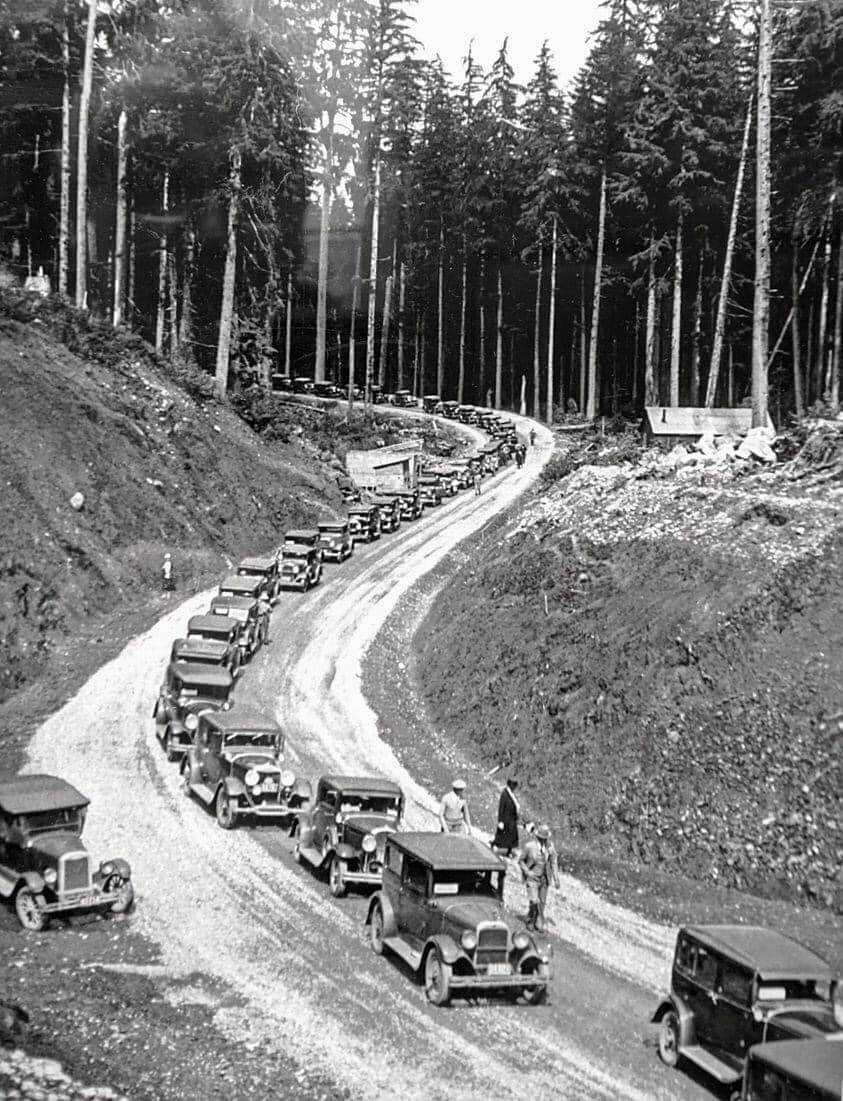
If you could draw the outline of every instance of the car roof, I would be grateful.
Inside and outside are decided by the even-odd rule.
[[[799,942],[777,931],[762,926],[746,925],[705,925],[685,927],[685,932],[704,945],[718,951],[758,973],[763,980],[812,979],[828,979],[832,977],[831,967],[823,958]]]
[[[321,520],[318,524],[319,529],[323,529],[343,528],[347,526],[347,520]]]
[[[242,609],[247,610],[257,605],[257,600],[251,597],[237,596],[225,594],[216,594],[212,599],[212,604],[220,604],[237,609]]]
[[[244,576],[235,574],[231,574],[226,576],[220,584],[220,588],[233,589],[254,589],[259,588],[261,584],[261,580],[257,577],[249,575]]]
[[[841,1097],[841,1084],[843,1080],[843,1033],[837,1036],[813,1040],[798,1039],[777,1041],[758,1045],[752,1048],[750,1053],[752,1057],[775,1069],[817,1089],[826,1091],[835,1098]]]
[[[207,629],[221,631],[225,626],[230,630],[239,629],[239,626],[227,617],[218,615],[207,614],[192,616],[188,621],[188,632],[192,629],[197,630]]]
[[[420,860],[435,870],[505,870],[505,864],[487,845],[472,837],[465,835],[428,832],[406,832],[391,836],[390,841],[408,854]]]
[[[281,727],[274,718],[263,713],[253,708],[246,707],[222,712],[209,712],[202,716],[205,723],[215,727],[223,732],[240,731],[270,731],[276,733],[281,731]]]
[[[196,664],[188,662],[172,662],[167,670],[184,682],[189,682],[208,687],[229,687],[233,682],[232,675],[229,670],[203,664]]]
[[[332,787],[336,788],[340,791],[353,792],[360,794],[379,794],[401,796],[402,792],[398,784],[389,780],[377,777],[359,777],[343,775],[330,774],[322,776],[320,782]]]
[[[296,543],[290,543],[282,547],[282,557],[305,556],[316,552],[315,548],[308,544]]]
[[[376,506],[369,504],[361,504],[363,503],[353,506],[348,509],[349,514],[370,513]]]
[[[267,570],[272,568],[275,563],[274,557],[247,557],[240,561],[237,568],[242,568],[262,570]]]
[[[0,810],[11,815],[34,813],[40,811],[67,809],[85,806],[91,801],[65,780],[48,774],[29,774],[1,777],[0,782]]]
[[[174,640],[172,647],[172,651],[212,654],[223,654],[227,648],[228,644],[222,639],[188,638],[181,637]]]
[[[303,541],[318,535],[318,530],[314,529],[293,529],[284,533],[284,540]]]

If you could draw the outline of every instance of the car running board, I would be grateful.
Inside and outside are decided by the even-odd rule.
[[[215,790],[205,784],[196,782],[189,784],[189,789],[191,793],[195,795],[207,805],[211,804],[215,797]]]
[[[681,1048],[681,1055],[689,1061],[723,1084],[733,1084],[741,1080],[742,1074],[741,1069],[735,1067],[708,1050],[699,1045],[688,1045]]]
[[[415,971],[419,969],[422,961],[423,955],[422,951],[413,948],[404,941],[400,936],[384,937],[384,944],[397,955]]]
[[[321,867],[324,858],[320,849],[312,846],[299,846],[298,852],[301,859],[316,868]]]

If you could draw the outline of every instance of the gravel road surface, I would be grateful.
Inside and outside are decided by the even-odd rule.
[[[302,1085],[312,1068],[355,1096],[465,1099],[530,1095],[540,1098],[698,1098],[712,1095],[694,1080],[659,1066],[647,1021],[656,991],[666,980],[672,932],[604,902],[578,882],[567,878],[553,904],[556,958],[549,1005],[535,1009],[493,1000],[438,1010],[427,1005],[422,989],[397,961],[372,955],[364,933],[365,900],[356,896],[335,902],[317,876],[293,863],[291,839],[275,827],[221,832],[208,812],[183,794],[176,766],[167,763],[154,737],[151,712],[172,639],[181,633],[189,616],[205,609],[210,595],[204,592],[178,606],[98,672],[70,702],[40,728],[30,748],[29,768],[56,772],[82,788],[93,799],[85,834],[95,852],[126,855],[133,867],[138,893],[136,927],[159,945],[165,967],[176,977],[200,971],[223,981],[240,997],[223,1001],[215,1017],[220,1029],[254,1049],[281,1048],[300,1065]],[[484,484],[482,496],[463,494],[371,547],[360,548],[344,567],[326,567],[324,583],[312,593],[284,595],[273,616],[272,642],[241,678],[236,697],[275,712],[288,731],[290,764],[311,777],[333,769],[391,776],[404,785],[411,828],[432,826],[436,797],[418,784],[379,735],[377,719],[361,693],[361,659],[401,595],[457,545],[532,486],[553,444],[549,433],[541,428],[523,469],[509,468]],[[508,902],[517,912],[525,909],[516,876],[509,876]]]

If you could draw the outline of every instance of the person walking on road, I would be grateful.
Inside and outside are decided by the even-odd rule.
[[[531,429],[529,435],[530,446],[533,447],[535,444],[536,437],[536,433],[535,429]]]
[[[514,849],[518,846],[519,840],[518,827],[520,816],[520,808],[516,794],[518,783],[514,778],[508,778],[499,799],[497,828],[492,843],[493,849],[506,856],[511,856]]]
[[[481,476],[479,471],[475,471],[473,476],[473,480],[475,495],[477,496],[481,495]]]
[[[170,552],[166,552],[164,556],[161,572],[162,592],[169,598],[169,594],[174,591],[175,585],[173,575],[172,560]]]
[[[440,825],[443,833],[449,833],[470,834],[471,826],[468,808],[464,795],[466,784],[463,779],[455,779],[452,784],[452,791],[446,794],[442,800],[439,813]]]
[[[527,843],[519,862],[526,886],[529,906],[526,926],[531,931],[543,931],[545,927],[545,910],[548,888],[551,883],[558,889],[559,883],[556,851],[552,843],[550,827],[546,824],[542,824],[537,827],[534,835]]]
[[[263,591],[258,598],[259,634],[261,645],[267,645],[270,640],[269,636],[271,612],[272,606],[268,595]]]

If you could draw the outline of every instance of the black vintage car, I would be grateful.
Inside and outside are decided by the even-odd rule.
[[[373,896],[367,915],[372,949],[379,955],[388,949],[398,955],[412,970],[423,973],[426,995],[431,1003],[445,1006],[456,992],[475,997],[485,992],[508,992],[534,1005],[546,998],[551,951],[549,943],[525,928],[522,922],[503,910],[503,888],[506,865],[487,845],[467,835],[409,832],[390,834],[386,840],[382,888]]]
[[[230,645],[223,641],[194,637],[175,639],[171,647],[170,662],[190,663],[228,669],[235,677],[239,671],[240,654],[238,645]]]
[[[448,419],[457,419],[457,410],[459,406],[458,402],[450,400],[441,402],[441,414]]]
[[[244,558],[238,565],[236,571],[238,576],[255,578],[261,581],[261,591],[273,604],[277,601],[280,590],[277,556],[265,556]]]
[[[305,546],[313,548],[319,552],[320,562],[322,558],[322,554],[319,528],[311,529],[296,529],[285,532],[283,541],[277,552],[279,564],[283,556],[283,551],[289,547],[296,546]]]
[[[322,557],[320,548],[299,544],[289,544],[285,543],[282,553],[280,572],[280,580],[282,588],[299,590],[305,592],[320,582],[322,575]]]
[[[378,508],[379,512],[382,532],[389,533],[397,531],[401,524],[401,507],[399,498],[392,492],[385,492],[372,498],[371,503]]]
[[[116,857],[95,865],[81,838],[89,800],[74,787],[62,779],[44,773],[0,778],[0,898],[12,900],[19,923],[26,930],[37,931],[44,930],[52,915],[83,911],[99,911],[103,913],[124,913],[131,909],[135,898],[128,861]]]
[[[423,507],[418,490],[406,488],[392,491],[392,496],[398,499],[402,520],[414,520],[420,518],[423,513]]]
[[[351,557],[353,550],[353,543],[347,521],[324,520],[319,522],[319,546],[324,560],[333,561],[340,563]]]
[[[403,408],[417,408],[417,402],[409,389],[402,389],[395,392],[394,401],[395,406]]]
[[[156,735],[166,752],[168,760],[174,760],[182,756],[191,745],[202,713],[209,710],[227,710],[231,705],[230,698],[234,682],[231,673],[226,669],[191,663],[169,663],[152,713]]]
[[[418,479],[417,487],[422,504],[426,507],[436,506],[442,504],[443,493],[438,476],[434,474],[423,474]]]
[[[221,593],[212,598],[209,611],[212,616],[224,616],[237,623],[239,629],[238,642],[241,652],[241,664],[251,659],[263,643],[266,633],[266,619],[261,613],[258,599],[248,596],[238,596]]]
[[[440,412],[442,404],[440,396],[436,394],[429,395],[425,395],[422,400],[423,409],[425,413],[434,414]]]
[[[201,714],[193,743],[184,757],[181,768],[186,791],[214,810],[217,822],[222,829],[232,829],[240,819],[272,820],[288,824],[305,811],[311,801],[311,788],[309,782],[284,765],[285,738],[276,720],[249,709]]]
[[[331,892],[336,897],[342,897],[350,885],[365,886],[379,886],[381,882],[386,837],[397,829],[403,809],[403,794],[398,784],[380,778],[327,775],[319,780],[315,801],[308,813],[300,818],[295,859],[318,869],[327,868]]]
[[[745,1069],[741,1093],[733,1095],[734,1101],[840,1101],[843,1096],[843,1043],[824,1040],[791,1040],[758,1045],[750,1049]]]
[[[294,393],[301,394],[312,394],[314,391],[314,381],[311,377],[305,376],[297,376],[292,379],[292,389]]]
[[[348,508],[349,528],[354,543],[363,542],[371,542],[380,538],[381,532],[381,522],[379,509],[375,506],[370,504],[358,504]]]
[[[232,675],[238,675],[240,668],[242,655],[239,643],[240,631],[240,624],[228,616],[199,615],[190,617],[187,627],[187,639],[191,641],[205,641],[218,643],[224,646],[224,657],[220,663],[231,671]],[[170,660],[180,660],[173,656]]]
[[[761,926],[686,926],[678,932],[669,995],[660,1003],[651,1021],[660,1025],[658,1047],[661,1060],[672,1068],[683,1058],[724,1084],[733,1086],[741,1080],[748,1050],[756,1043],[827,1036],[840,1030],[833,999],[834,977],[828,964],[813,951],[785,935]]]
[[[272,390],[278,392],[292,392],[293,388],[293,381],[290,376],[279,372],[273,372],[271,379]]]

